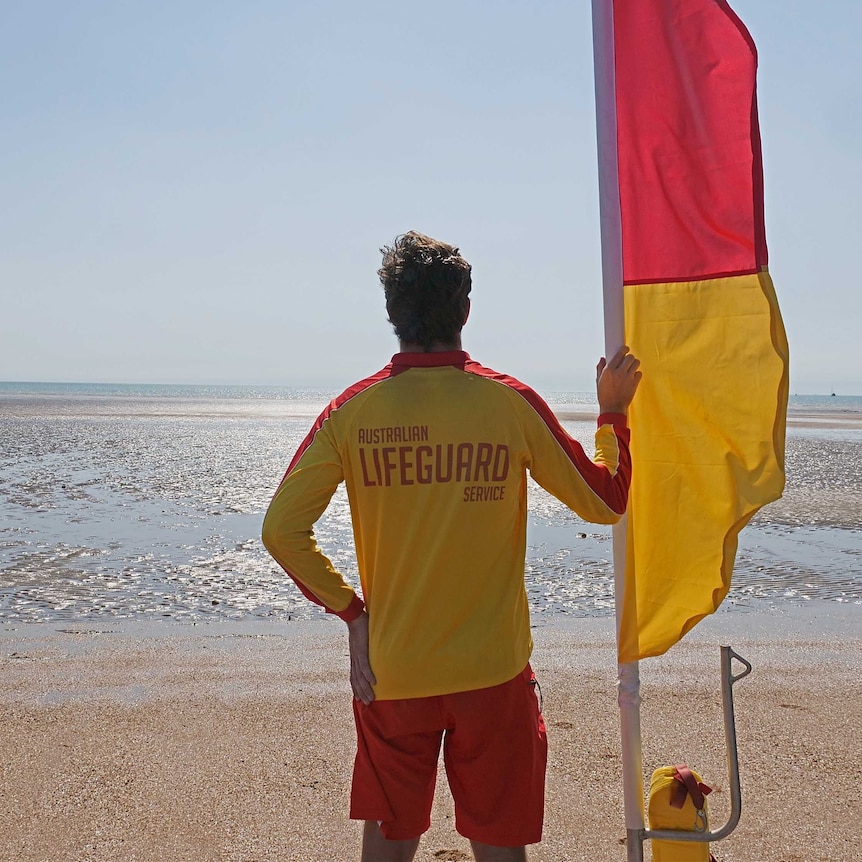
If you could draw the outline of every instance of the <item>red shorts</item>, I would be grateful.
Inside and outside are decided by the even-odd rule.
[[[447,776],[455,805],[456,829],[464,837],[494,846],[515,847],[539,842],[542,832],[547,745],[545,727],[535,690],[535,676],[528,664],[523,672],[507,683],[484,689],[423,698],[375,701],[367,706],[353,700],[357,732],[357,748],[351,796],[350,818],[379,822],[385,839],[396,840],[416,838],[429,828],[440,746],[442,741]]]

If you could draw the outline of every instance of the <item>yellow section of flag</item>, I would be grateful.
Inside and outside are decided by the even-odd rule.
[[[729,590],[739,533],[758,508],[781,496],[784,484],[784,442],[788,385],[788,346],[771,279],[765,272],[699,281],[625,285],[624,292],[626,341],[642,362],[643,379],[631,411],[633,474],[628,517],[626,580],[619,640],[619,662],[629,662],[663,653],[705,616],[715,611]]]

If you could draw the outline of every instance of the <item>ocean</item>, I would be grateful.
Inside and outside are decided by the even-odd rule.
[[[296,448],[335,391],[252,386],[0,383],[0,623],[81,622],[119,619],[200,621],[314,619],[321,615],[269,557],[259,539],[262,515]],[[741,535],[733,586],[724,606],[731,611],[810,602],[862,604],[862,397],[791,396],[787,442],[787,488],[783,498],[760,511]],[[533,616],[602,616],[614,613],[610,529],[585,523],[541,489],[531,483],[526,581]],[[346,493],[340,488],[316,530],[319,544],[350,581],[358,582]],[[591,451],[596,403],[592,394],[543,392],[567,429]]]

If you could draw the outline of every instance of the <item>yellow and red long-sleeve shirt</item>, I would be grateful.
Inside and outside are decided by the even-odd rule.
[[[625,415],[600,415],[594,460],[562,428],[545,402],[528,386],[484,367],[461,352],[397,354],[383,370],[349,388],[325,409],[296,453],[270,505],[262,530],[267,549],[309,598],[349,621],[362,613],[363,602],[316,545],[312,529],[342,480],[347,485],[361,585],[370,625],[369,661],[377,679],[375,694],[380,699],[421,697],[493,686],[509,680],[524,668],[533,649],[524,581],[527,515],[527,474],[586,520],[598,523],[615,523],[625,511],[631,472]]]

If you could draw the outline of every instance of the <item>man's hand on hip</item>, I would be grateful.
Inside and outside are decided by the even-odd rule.
[[[372,686],[376,684],[376,679],[370,667],[369,658],[369,618],[367,612],[363,611],[361,615],[348,623],[350,662],[350,679],[354,697],[365,705],[369,704],[376,698]]]

